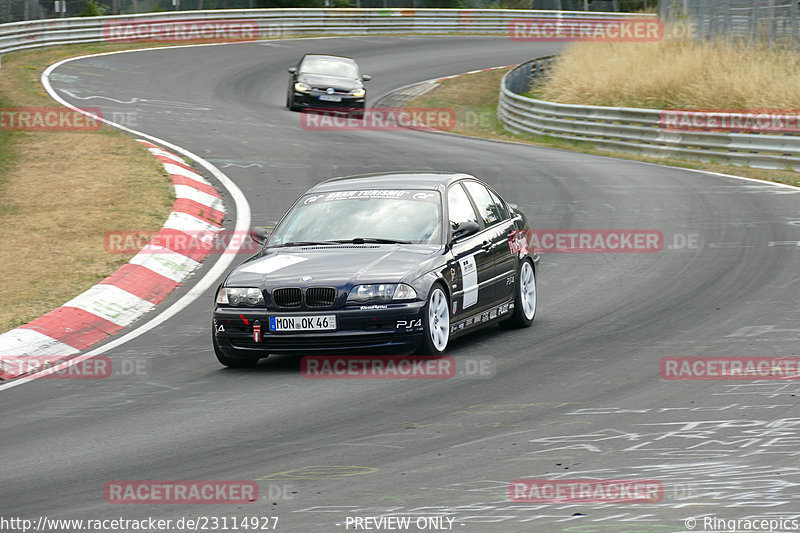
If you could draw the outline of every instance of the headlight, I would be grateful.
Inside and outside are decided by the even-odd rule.
[[[217,294],[216,303],[221,305],[240,306],[264,306],[265,304],[262,291],[258,288],[221,288]]]
[[[359,88],[361,89],[356,89],[350,92],[351,95],[355,97],[364,97],[366,92],[364,88]]]
[[[415,299],[417,296],[416,292],[410,285],[402,284],[380,284],[358,285],[352,288],[348,297],[348,302],[356,303],[377,302],[389,302],[395,300],[402,300]]]
[[[295,91],[302,92],[306,92],[311,90],[310,86],[302,82],[295,82],[294,87]]]

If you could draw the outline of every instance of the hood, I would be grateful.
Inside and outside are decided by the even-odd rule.
[[[300,74],[296,79],[312,87],[321,88],[326,89],[330,87],[342,92],[346,92],[361,88],[363,88],[363,84],[361,80],[351,78],[310,74]]]
[[[279,287],[292,286],[300,287],[315,286],[327,286],[342,287],[349,284],[370,283],[390,283],[413,280],[425,271],[424,263],[441,252],[441,246],[419,245],[343,245],[306,246],[272,249],[263,255],[250,259],[231,272],[226,281],[225,286]],[[303,276],[311,276],[312,280],[302,281]]]

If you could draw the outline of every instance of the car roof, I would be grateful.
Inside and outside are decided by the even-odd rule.
[[[310,58],[344,62],[351,63],[355,64],[355,60],[349,57],[328,55],[320,54],[305,54],[302,59]]]
[[[326,180],[313,187],[309,192],[327,192],[358,189],[390,188],[397,189],[435,189],[443,191],[452,183],[461,179],[478,179],[473,176],[462,173],[428,171],[412,172],[390,172],[339,177]]]

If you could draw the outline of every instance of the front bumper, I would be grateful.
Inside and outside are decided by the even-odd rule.
[[[216,307],[213,316],[213,335],[218,348],[228,357],[242,358],[263,357],[269,354],[293,353],[298,354],[338,354],[378,350],[380,354],[404,351],[418,347],[423,336],[422,313],[425,301],[385,305],[385,309],[368,306],[329,310],[307,310],[292,312],[262,309],[246,308]],[[336,331],[274,332],[269,330],[269,317],[304,316],[336,315]],[[256,335],[253,327],[256,320],[260,322],[260,335]]]
[[[296,107],[320,109],[341,110],[364,110],[366,97],[358,97],[358,98],[340,94],[341,101],[336,102],[320,100],[319,96],[328,94],[320,91],[301,92],[295,91],[294,94],[293,103]]]

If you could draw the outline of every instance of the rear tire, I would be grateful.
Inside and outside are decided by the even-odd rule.
[[[537,292],[535,271],[530,260],[526,259],[521,264],[516,287],[513,313],[509,319],[501,323],[501,325],[519,328],[530,327],[534,320],[537,306]]]
[[[420,355],[441,355],[446,351],[449,340],[450,330],[450,307],[445,290],[441,284],[437,283],[433,285],[426,304],[423,310],[423,339],[418,351]]]
[[[219,347],[215,335],[212,330],[212,341],[215,354],[219,362],[223,365],[232,368],[250,368],[256,366],[261,357],[249,358],[232,358],[225,355]]]

